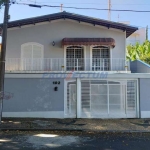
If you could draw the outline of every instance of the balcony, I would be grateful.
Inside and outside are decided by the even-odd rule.
[[[95,58],[96,59],[89,58],[77,59],[71,58],[67,59],[61,58],[53,58],[33,59],[27,58],[29,59],[11,58],[7,58],[5,68],[6,72],[47,72],[74,71],[80,71],[78,72],[85,71],[126,71],[130,71],[130,66],[129,62],[124,59],[114,58],[115,59]]]

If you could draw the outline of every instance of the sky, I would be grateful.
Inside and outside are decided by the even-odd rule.
[[[107,9],[108,7],[108,0],[58,0],[16,0],[16,2],[20,3],[24,3],[42,5],[55,5],[59,6],[62,4],[64,5],[62,6],[82,7],[87,7]],[[60,12],[60,8],[56,8],[46,7],[38,8],[30,7],[26,5],[25,5],[14,4],[10,6],[9,13],[11,17],[10,21],[27,18],[39,16],[49,14]],[[140,28],[143,27],[149,26],[149,40],[150,38],[150,13],[145,13],[125,12],[111,12],[111,21],[119,22],[124,21],[129,21],[131,25],[135,26]],[[123,9],[142,10],[149,10],[150,12],[150,0],[111,0],[112,9]],[[108,11],[96,10],[89,10],[69,9],[64,9],[63,7],[63,11],[89,16],[107,20],[108,18]],[[1,24],[3,22],[4,8],[3,6],[0,11],[0,20]]]

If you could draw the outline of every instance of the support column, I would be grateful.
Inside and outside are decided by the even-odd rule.
[[[80,78],[77,78],[77,85],[76,83],[77,87],[76,85],[77,89],[77,118],[81,118],[81,82]]]

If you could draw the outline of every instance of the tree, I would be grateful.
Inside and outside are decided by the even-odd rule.
[[[127,48],[127,52],[126,57],[127,55],[127,60],[131,60],[132,61],[137,60],[141,60],[149,64],[150,64],[150,41],[146,40],[143,44],[136,43],[136,45],[128,45]]]
[[[6,0],[0,0],[0,7],[2,7],[2,6]]]
[[[146,40],[148,40],[148,26],[147,24],[146,31]]]

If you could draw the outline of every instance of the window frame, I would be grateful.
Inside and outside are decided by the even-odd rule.
[[[45,58],[44,57],[44,46],[42,44],[35,42],[28,42],[21,45],[21,47],[21,66],[22,70],[26,70],[24,68],[23,61],[22,61],[24,58],[23,57],[24,49],[22,49],[26,46],[27,46],[31,45],[32,47],[32,58],[31,58],[33,61],[33,45],[35,45],[41,47],[41,59]],[[42,67],[42,63],[41,66]],[[41,69],[42,69],[43,68],[41,68]]]
[[[84,69],[83,71],[87,70],[86,69],[86,46],[84,45],[65,45],[64,48],[64,63],[65,67],[64,65],[66,71],[70,71],[71,70],[67,70],[67,62],[66,64],[67,56],[67,48],[74,46],[77,46],[83,48],[83,53],[84,67],[83,65]],[[74,71],[76,71],[75,69]],[[79,70],[78,69],[78,71],[79,71]]]
[[[108,48],[109,52],[110,65],[108,66],[110,67],[108,71],[111,71],[112,67],[112,48],[110,46],[102,45],[91,45],[90,48],[90,70],[93,71],[92,68],[93,54],[93,48],[95,47],[103,47]],[[102,69],[101,71],[103,71]],[[102,49],[103,49],[104,48],[102,48]],[[100,70],[99,69],[99,71],[100,71]],[[104,71],[105,71],[105,70],[104,69]]]

